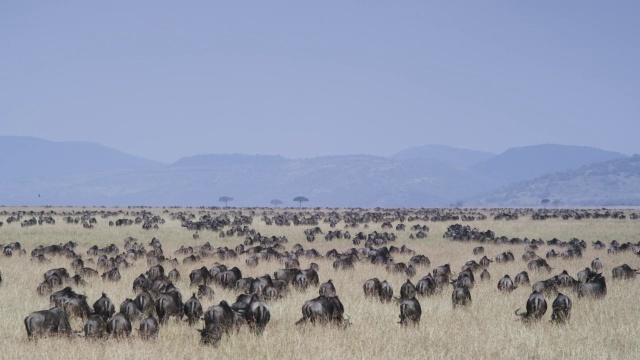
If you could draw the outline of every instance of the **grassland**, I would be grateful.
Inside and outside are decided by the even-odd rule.
[[[235,359],[361,359],[430,358],[627,359],[640,359],[640,304],[640,279],[616,282],[611,279],[611,268],[626,263],[633,268],[640,268],[640,258],[630,252],[614,255],[588,247],[582,258],[573,260],[550,259],[552,274],[530,272],[531,282],[545,279],[566,269],[573,276],[598,256],[603,262],[609,292],[603,300],[579,299],[574,292],[566,292],[574,304],[570,323],[564,326],[551,325],[549,311],[541,323],[529,326],[518,321],[513,310],[524,307],[531,290],[527,285],[507,294],[500,293],[495,285],[504,274],[513,276],[527,267],[520,258],[525,248],[520,245],[484,245],[489,258],[510,248],[516,256],[516,261],[508,264],[492,264],[488,269],[492,277],[488,282],[478,282],[471,292],[474,304],[465,309],[452,309],[449,287],[440,295],[419,299],[423,312],[420,326],[403,329],[398,324],[399,307],[396,303],[385,304],[364,298],[362,284],[369,278],[387,279],[398,293],[407,276],[387,273],[384,268],[363,262],[356,264],[354,271],[334,271],[329,260],[313,260],[320,265],[320,282],[332,279],[352,325],[345,330],[332,327],[297,327],[293,323],[301,317],[301,304],[317,295],[317,288],[311,287],[305,292],[292,291],[285,299],[269,303],[272,317],[263,335],[257,336],[244,330],[230,337],[225,336],[218,348],[200,346],[198,332],[184,322],[172,322],[161,328],[159,338],[146,343],[135,336],[125,340],[88,341],[82,338],[63,339],[57,337],[28,341],[22,320],[33,311],[50,308],[48,297],[38,297],[36,288],[46,270],[58,267],[70,268],[70,259],[55,257],[47,265],[30,261],[29,256],[0,257],[3,282],[0,286],[0,359],[189,359],[210,358]],[[85,254],[90,245],[104,246],[114,243],[122,249],[124,237],[131,236],[147,244],[154,236],[161,240],[165,253],[170,255],[181,245],[199,245],[209,241],[214,247],[223,246],[234,247],[244,239],[239,237],[219,238],[215,232],[201,232],[201,238],[194,241],[192,234],[160,209],[154,209],[167,221],[157,230],[144,231],[137,225],[110,228],[105,219],[99,219],[95,229],[86,229],[76,224],[65,224],[59,216],[56,225],[21,227],[19,223],[4,224],[0,229],[0,245],[19,240],[28,253],[37,245],[78,241],[77,253]],[[482,220],[467,223],[481,230],[492,229],[498,236],[569,240],[573,238],[604,241],[637,242],[640,238],[640,220],[595,219],[534,221],[523,217],[514,221]],[[395,246],[406,245],[417,252],[429,256],[432,266],[449,263],[456,273],[467,260],[481,258],[472,254],[472,248],[479,244],[452,242],[442,238],[445,229],[454,222],[418,222],[430,226],[429,237],[419,240],[408,239],[411,231],[399,232]],[[90,305],[105,291],[117,306],[125,299],[134,297],[130,287],[134,278],[147,269],[146,261],[140,260],[133,267],[121,270],[122,281],[108,284],[99,279],[88,279],[89,285],[74,290],[88,295]],[[333,248],[342,251],[355,246],[348,239],[327,242],[320,238],[311,244],[306,241],[302,231],[309,226],[269,227],[257,215],[251,227],[263,235],[285,235],[289,240],[287,250],[297,243],[324,253]],[[244,263],[245,255],[224,264],[241,268],[244,276],[259,276],[282,268],[278,262],[261,262],[257,268],[247,269]],[[186,300],[191,294],[188,275],[192,269],[212,265],[217,259],[205,259],[202,264],[178,265],[182,278],[177,284]],[[213,301],[202,300],[204,309],[225,299],[231,303],[238,294],[215,286],[216,296]],[[351,233],[381,231],[380,224],[372,224],[367,228],[350,229]],[[432,269],[420,267],[413,283]],[[411,256],[396,254],[394,260],[406,262]],[[81,320],[73,320],[74,330],[81,330]],[[543,245],[536,253],[543,256],[549,248]],[[302,267],[307,268],[311,260],[300,258]],[[330,230],[328,224],[319,224],[324,231]]]

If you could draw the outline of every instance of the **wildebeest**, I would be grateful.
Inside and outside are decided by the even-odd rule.
[[[309,322],[313,324],[320,323],[324,324],[327,323],[331,323],[344,326],[348,325],[344,318],[344,309],[343,305],[337,296],[333,297],[327,297],[321,296],[305,302],[302,307],[302,318],[295,323],[297,325]]]
[[[498,263],[502,263],[515,260],[513,253],[511,251],[507,251],[500,254],[495,257],[495,261]]]
[[[517,288],[517,287],[509,276],[510,275],[505,275],[504,277],[500,279],[497,286],[500,291],[509,292],[510,292]]]
[[[220,331],[229,333],[236,323],[236,316],[231,308],[226,301],[223,300],[217,305],[209,307],[204,314],[205,326],[205,330],[209,328],[212,324],[218,326]],[[205,337],[203,334],[203,341]]]
[[[103,292],[101,297],[93,304],[94,314],[102,316],[103,320],[106,321],[115,313],[115,306],[105,293]]]
[[[140,274],[135,280],[134,278],[133,287],[133,291],[136,292],[145,291],[149,290],[150,286],[151,285],[149,280],[145,274]]]
[[[625,264],[623,264],[612,269],[612,278],[615,279],[628,279],[635,278],[636,275],[639,271],[639,269],[632,269],[629,265]]]
[[[119,308],[119,312],[126,316],[129,321],[132,322],[136,320],[140,320],[144,315],[142,311],[137,307],[133,300],[127,298],[121,303]]]
[[[409,299],[405,299],[400,306],[400,324],[406,327],[409,323],[413,325],[419,325],[421,316],[421,307],[419,301],[414,298]]]
[[[205,298],[209,300],[213,300],[215,294],[214,290],[210,287],[205,285],[199,285],[197,294],[199,298]]]
[[[223,331],[221,326],[217,323],[205,323],[204,328],[198,330],[201,335],[201,343],[206,345],[210,345],[217,346],[221,340]]]
[[[480,276],[480,279],[483,281],[487,281],[491,279],[490,273],[486,270],[488,269],[484,269]]]
[[[572,302],[568,297],[561,293],[560,292],[554,301],[553,300],[552,307],[552,314],[551,321],[557,324],[562,324],[569,320],[572,306]]]
[[[413,299],[415,296],[417,292],[415,285],[409,280],[411,279],[407,279],[407,281],[401,286],[400,293],[400,300]]]
[[[184,303],[184,312],[187,317],[187,322],[188,320],[189,325],[193,325],[197,323],[203,314],[203,310],[202,306],[200,302],[196,297],[196,293],[193,293],[192,297]]]
[[[537,282],[532,285],[532,289],[534,292],[538,292],[542,294],[546,294],[548,296],[558,293],[557,285],[557,281],[552,278],[553,279],[549,279]]]
[[[55,307],[48,310],[36,311],[27,316],[24,321],[25,326],[29,340],[39,335],[58,334],[71,335],[71,328],[67,316],[61,307]]]
[[[363,290],[366,298],[367,297],[378,297],[380,296],[381,284],[378,278],[373,278],[368,280],[363,284]]]
[[[530,280],[527,272],[526,271],[522,271],[516,275],[514,279],[514,283],[518,285],[526,285],[530,284]]]
[[[264,329],[270,320],[270,311],[267,305],[257,294],[253,294],[250,301],[245,314],[245,318],[250,327],[257,333],[263,333]]]
[[[115,282],[120,281],[121,277],[120,273],[117,267],[116,267],[102,274],[103,281],[104,280],[113,281]]]
[[[137,308],[145,315],[150,315],[155,311],[153,297],[146,291],[139,293],[133,301]]]
[[[534,271],[539,271],[544,270],[548,272],[551,272],[551,268],[545,259],[538,258],[540,259],[535,259],[528,262],[527,266],[529,270]]]
[[[603,268],[603,265],[600,259],[598,257],[591,262],[591,269],[596,272],[601,272]]]
[[[415,288],[417,293],[423,296],[429,296],[435,293],[437,289],[437,286],[434,279],[430,273],[418,281]]]
[[[458,306],[466,306],[472,303],[471,295],[469,289],[465,286],[457,286],[453,288],[452,297],[452,302],[454,309]]]
[[[154,317],[150,315],[150,316],[142,320],[138,332],[139,336],[144,339],[156,338],[158,334],[159,330],[159,323]]]
[[[607,295],[606,283],[605,278],[601,274],[597,273],[592,273],[586,280],[586,282],[579,285],[577,290],[578,298],[584,297],[585,296],[597,298],[603,298]]]
[[[336,296],[337,292],[330,278],[329,280],[321,285],[319,289],[319,295],[329,297]]]
[[[381,302],[388,302],[392,300],[393,296],[393,287],[385,280],[381,283],[380,288],[380,298]]]
[[[547,310],[547,304],[545,299],[543,295],[536,291],[534,291],[529,297],[526,304],[526,308],[527,312],[520,314],[518,313],[520,309],[515,310],[516,315],[521,317],[522,320],[527,322],[540,320]]]
[[[124,314],[120,313],[115,313],[107,322],[107,332],[111,335],[115,337],[120,338],[125,336],[129,336],[132,330],[132,326],[131,323]]]
[[[484,247],[480,246],[479,247],[475,247],[473,250],[473,254],[476,255],[483,254],[484,252]]]
[[[208,285],[211,279],[211,275],[209,271],[206,267],[204,267],[204,266],[199,269],[192,270],[189,276],[190,280],[190,286],[204,285]],[[235,286],[235,282],[234,280],[234,284]]]
[[[184,315],[184,309],[183,304],[181,298],[178,293],[172,291],[170,292],[166,292],[159,295],[155,302],[155,308],[160,324],[164,324],[170,316],[175,316],[180,320]]]
[[[180,274],[178,270],[176,269],[172,269],[168,274],[167,276],[169,280],[175,283],[179,281],[180,279]],[[208,271],[207,272],[208,274]]]
[[[99,315],[91,315],[85,323],[83,327],[85,338],[102,338],[106,331],[106,323],[103,318]]]

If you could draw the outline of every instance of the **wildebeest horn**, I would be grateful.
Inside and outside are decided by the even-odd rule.
[[[515,315],[520,316],[522,315],[518,314],[518,312],[520,309],[519,308],[515,311]]]

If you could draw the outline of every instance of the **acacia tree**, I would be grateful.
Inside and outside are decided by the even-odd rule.
[[[545,208],[548,203],[549,205],[550,200],[546,198],[545,198],[541,200],[541,203]]]
[[[301,196],[298,196],[293,199],[293,201],[300,203],[299,204],[300,209],[301,207],[302,202],[306,202],[310,200],[309,199],[305,197]]]
[[[284,203],[280,200],[278,199],[274,199],[270,201],[271,204],[277,207],[278,206]]]
[[[228,196],[223,196],[219,198],[220,203],[221,202],[223,202],[225,203],[225,207],[228,207],[228,202],[233,201],[233,198]]]

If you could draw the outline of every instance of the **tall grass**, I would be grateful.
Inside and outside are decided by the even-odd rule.
[[[452,309],[449,286],[442,294],[419,299],[423,312],[420,326],[403,329],[398,323],[399,305],[394,303],[384,304],[364,297],[362,287],[365,280],[374,277],[390,281],[397,295],[407,276],[386,273],[385,268],[357,262],[353,271],[335,271],[328,260],[313,260],[320,265],[320,282],[332,279],[352,325],[346,329],[293,325],[301,316],[301,305],[307,300],[318,296],[315,286],[304,292],[293,291],[284,299],[270,302],[271,321],[261,337],[243,330],[232,336],[224,336],[218,348],[199,346],[199,333],[185,322],[171,321],[160,329],[158,340],[145,342],[133,335],[125,340],[89,341],[83,338],[45,338],[28,342],[23,321],[30,312],[50,308],[48,297],[38,297],[36,288],[46,270],[58,267],[69,267],[71,260],[55,256],[49,264],[32,263],[28,256],[0,257],[0,269],[3,279],[0,291],[0,358],[13,359],[166,359],[228,358],[303,359],[429,358],[640,359],[640,304],[640,279],[613,282],[610,275],[613,267],[625,263],[634,268],[640,267],[640,257],[628,252],[614,255],[589,247],[578,260],[551,259],[552,273],[530,273],[532,283],[547,278],[566,269],[574,276],[597,256],[603,261],[608,290],[606,298],[601,300],[579,299],[573,291],[563,292],[573,300],[572,318],[568,325],[560,326],[550,324],[550,310],[539,324],[526,325],[516,319],[514,310],[524,307],[532,288],[525,285],[506,295],[497,290],[497,282],[505,273],[513,276],[527,267],[520,258],[525,246],[485,245],[485,254],[491,257],[510,248],[516,256],[516,261],[508,264],[492,264],[488,269],[492,277],[487,283],[479,281],[471,291],[473,304],[465,309]],[[219,238],[217,233],[201,231],[198,241],[174,219],[155,208],[168,221],[158,230],[144,231],[137,225],[126,227],[107,227],[108,220],[98,218],[99,224],[93,229],[63,223],[61,217],[56,218],[57,224],[22,228],[17,222],[0,227],[0,245],[18,240],[29,252],[37,245],[77,241],[79,245],[76,251],[85,258],[88,247],[95,244],[103,247],[113,242],[123,250],[123,239],[130,235],[147,244],[153,237],[160,239],[166,254],[171,255],[181,245],[198,245],[208,241],[215,247],[222,246],[234,247],[244,239],[239,237]],[[616,239],[622,242],[640,240],[640,221],[595,219],[534,221],[522,218],[515,221],[476,221],[469,224],[482,230],[491,229],[499,236],[570,240],[574,237],[588,241],[602,240],[606,242]],[[430,226],[428,239],[409,240],[410,231],[399,232],[395,246],[404,245],[429,257],[433,266],[449,263],[456,273],[467,260],[480,259],[470,251],[479,244],[452,242],[441,237],[450,222],[417,222]],[[104,282],[99,278],[88,279],[88,286],[73,289],[88,296],[90,305],[105,291],[118,308],[121,302],[134,296],[131,288],[134,278],[147,269],[145,261],[140,259],[132,268],[121,270],[122,280],[117,283]],[[342,251],[355,246],[350,241],[342,239],[328,242],[320,237],[312,244],[306,242],[302,226],[277,227],[264,225],[257,215],[252,226],[263,235],[285,235],[289,240],[288,249],[297,243],[324,253],[333,248]],[[244,276],[259,276],[282,268],[278,262],[261,262],[258,267],[249,269],[244,266],[245,255],[224,264],[241,268]],[[196,290],[189,287],[188,273],[193,269],[212,266],[216,259],[207,258],[202,263],[176,267],[183,276],[177,284],[186,300]],[[213,285],[216,295],[213,301],[203,300],[204,309],[224,299],[231,303],[238,294]],[[348,229],[351,233],[381,231],[377,223],[367,228]],[[432,269],[420,267],[413,283]],[[409,261],[410,255],[394,254],[395,261]],[[82,322],[76,319],[71,323],[75,330],[81,330]],[[301,266],[306,269],[312,260],[301,258]],[[537,252],[542,257],[550,248],[542,246]],[[327,224],[320,224],[324,232],[331,230]],[[550,308],[553,298],[546,298]]]

